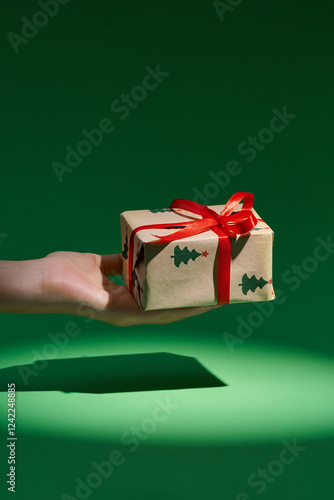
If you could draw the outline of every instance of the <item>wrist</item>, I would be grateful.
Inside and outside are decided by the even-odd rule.
[[[47,302],[48,297],[44,286],[43,271],[43,259],[36,259],[27,261],[0,261],[0,312],[33,313],[42,312],[43,308]]]

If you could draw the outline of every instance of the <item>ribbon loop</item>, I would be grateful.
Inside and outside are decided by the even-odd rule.
[[[254,197],[252,193],[241,192],[237,192],[229,199],[224,208],[222,212],[222,215],[230,215],[231,213],[234,209],[239,204],[242,199],[244,199],[243,206],[241,210],[251,210],[253,206],[253,203]]]

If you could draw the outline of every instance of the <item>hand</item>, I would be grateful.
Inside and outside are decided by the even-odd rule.
[[[15,274],[25,281],[25,285],[16,298],[19,307],[11,305],[4,310],[15,312],[30,313],[59,313],[93,317],[94,319],[120,326],[128,326],[138,324],[162,324],[177,321],[203,313],[219,306],[192,307],[149,311],[142,311],[126,287],[112,282],[106,277],[120,275],[122,271],[122,254],[106,255],[60,251],[52,253],[41,259],[33,261],[13,262],[7,263],[15,269],[15,264],[21,265],[21,274]],[[30,286],[26,284],[29,279],[34,283]]]

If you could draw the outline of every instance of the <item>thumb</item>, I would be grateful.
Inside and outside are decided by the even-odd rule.
[[[122,273],[123,261],[121,253],[117,254],[103,255],[98,256],[100,257],[100,268],[103,274],[107,276],[114,276],[121,275]]]

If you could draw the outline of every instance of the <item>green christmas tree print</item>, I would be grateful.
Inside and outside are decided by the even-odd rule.
[[[148,210],[152,213],[158,213],[171,212],[171,209],[150,209]]]
[[[242,283],[238,285],[243,287],[242,288],[242,292],[245,296],[249,291],[255,292],[255,291],[258,287],[262,289],[269,282],[265,280],[261,277],[262,278],[258,279],[253,274],[251,278],[248,277],[246,273],[242,276]]]
[[[137,292],[138,298],[141,304],[142,304],[141,297],[141,295],[143,291],[140,285],[138,277],[134,269],[132,272],[132,286],[135,292],[136,290]]]
[[[174,249],[174,255],[171,256],[171,258],[174,258],[174,263],[176,267],[179,267],[181,263],[188,264],[189,260],[195,261],[198,257],[202,255],[206,256],[205,253],[207,254],[207,252],[199,253],[194,249],[190,251],[189,251],[187,247],[183,248],[185,249],[181,249],[178,244]]]
[[[138,287],[137,288],[138,293],[140,291],[140,287],[138,278],[136,273],[134,269],[132,272],[132,284],[133,288],[134,288]]]
[[[122,257],[126,260],[128,257],[128,237],[126,232],[126,236],[123,249],[122,253]]]

